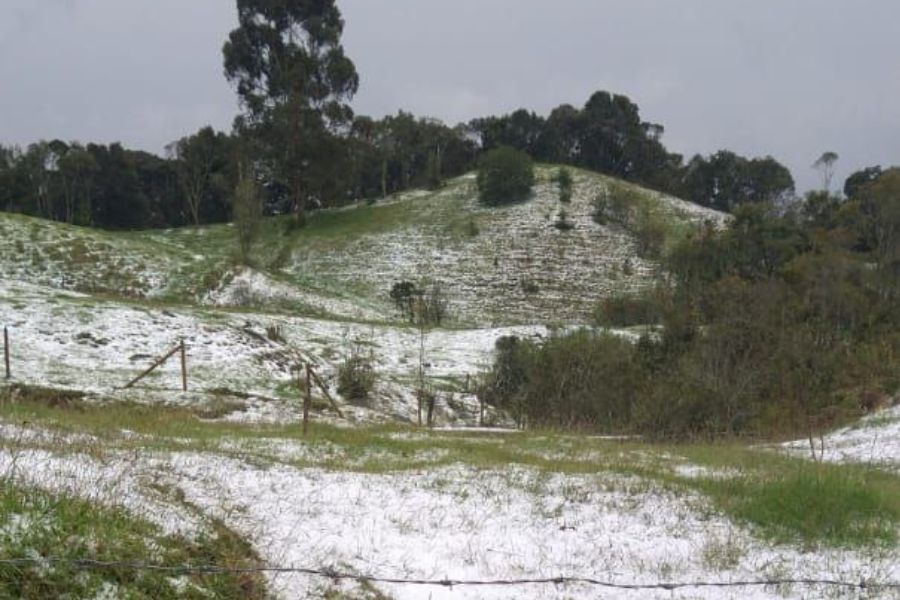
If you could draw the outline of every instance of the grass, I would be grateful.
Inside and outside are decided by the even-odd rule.
[[[116,508],[101,508],[89,502],[19,486],[5,479],[0,486],[0,555],[4,558],[40,559],[50,557],[67,560],[86,559],[104,562],[149,562],[166,565],[215,564],[234,568],[254,566],[254,554],[248,545],[221,525],[214,525],[213,532],[190,539],[162,534],[156,526]],[[184,575],[177,578],[170,573],[121,567],[81,569],[62,563],[52,563],[39,561],[31,566],[0,565],[0,597],[25,599],[117,597],[139,599],[210,598],[264,598],[268,595],[264,580],[257,575],[227,574]]]
[[[797,543],[809,547],[820,545],[837,547],[896,546],[900,514],[900,478],[892,474],[854,465],[818,465],[770,451],[733,444],[650,445],[636,441],[616,441],[546,432],[496,434],[466,431],[461,433],[433,432],[394,425],[345,428],[315,422],[305,438],[299,424],[251,425],[200,420],[207,410],[114,403],[104,406],[90,405],[79,399],[37,392],[0,403],[0,421],[36,424],[66,433],[88,433],[101,441],[71,442],[65,451],[80,451],[91,454],[120,450],[211,451],[264,464],[280,463],[302,468],[311,467],[374,474],[413,471],[462,463],[481,470],[505,470],[514,465],[547,473],[632,476],[677,493],[696,493],[708,499],[710,510],[751,527],[762,538],[777,543]],[[674,470],[674,465],[686,463],[706,468],[709,476],[687,477]],[[292,456],[271,442],[293,442],[298,451]],[[122,436],[122,429],[140,436]]]
[[[811,548],[819,544],[837,547],[857,547],[869,545],[897,546],[900,521],[900,477],[864,465],[818,464],[769,451],[748,448],[739,444],[714,444],[696,444],[668,449],[678,452],[692,462],[720,472],[727,470],[731,476],[682,480],[685,485],[709,497],[717,509],[736,520],[753,526],[761,536],[776,543],[800,543]]]
[[[474,202],[475,186],[472,180],[459,177],[436,192],[402,192],[385,203],[311,212],[305,228],[289,228],[292,216],[264,218],[252,256],[254,265],[287,286],[313,295],[326,304],[336,300],[344,303],[334,316],[321,308],[290,302],[264,308],[273,312],[330,318],[354,316],[356,309],[365,309],[376,322],[395,322],[394,315],[388,311],[387,294],[396,267],[396,278],[437,278],[444,283],[465,286],[463,310],[456,311],[459,323],[481,323],[486,318],[498,324],[531,323],[546,316],[545,295],[564,300],[562,308],[567,317],[585,318],[586,307],[574,300],[585,285],[591,289],[622,288],[624,281],[612,281],[605,260],[607,252],[619,252],[621,245],[608,249],[596,239],[587,247],[580,236],[561,239],[540,227],[511,218],[507,209],[486,209]],[[70,289],[120,299],[138,299],[151,295],[155,304],[190,305],[218,286],[238,267],[234,227],[224,224],[135,232],[108,232],[44,221],[25,216],[4,214],[0,218],[0,254],[9,251],[10,260],[0,261],[0,275],[5,271],[53,286],[61,279]],[[521,298],[519,290],[499,291],[505,305],[515,304],[518,312],[499,308],[491,293],[475,296],[468,288],[482,284],[472,273],[496,270],[503,276],[508,266],[521,259],[522,243],[537,247],[524,274],[542,282],[540,293]],[[610,185],[626,190],[643,206],[656,207],[656,194],[594,173],[572,169],[579,187],[587,195],[595,188]],[[384,257],[406,252],[411,248],[417,249],[404,267],[385,263]],[[438,271],[433,264],[421,264],[426,256],[459,257]],[[545,189],[557,167],[545,164],[537,168],[539,181]],[[584,225],[582,233],[604,239],[597,227]],[[521,224],[532,239],[519,241],[515,229]],[[663,221],[675,228],[681,219],[675,214]],[[544,200],[534,199],[534,210],[543,210]],[[499,227],[510,234],[501,238],[495,235]],[[569,255],[586,259],[566,262]],[[659,213],[667,217],[670,211],[663,207]],[[624,285],[633,288],[630,275]]]

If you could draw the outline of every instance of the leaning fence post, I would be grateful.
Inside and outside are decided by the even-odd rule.
[[[308,431],[309,415],[311,403],[311,366],[307,363],[305,366],[305,391],[303,403],[303,435],[306,436]]]
[[[181,368],[182,374],[182,383],[183,391],[186,392],[188,388],[187,387],[187,375],[186,356],[186,352],[184,340],[182,339],[180,342]]]
[[[8,330],[6,326],[4,326],[4,351],[5,373],[5,379],[11,379],[10,360],[10,350],[9,345]]]

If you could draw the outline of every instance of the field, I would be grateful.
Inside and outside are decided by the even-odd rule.
[[[478,206],[471,177],[458,178],[437,192],[411,192],[368,206],[316,213],[306,229],[291,230],[288,216],[266,220],[250,268],[234,261],[234,230],[227,226],[155,232],[106,233],[0,213],[0,317],[10,333],[12,379],[0,382],[0,556],[22,562],[0,564],[0,596],[35,598],[66,592],[74,597],[253,597],[374,599],[898,597],[900,549],[900,408],[889,409],[825,437],[824,463],[811,462],[806,441],[654,445],[635,439],[510,430],[506,418],[489,407],[481,429],[475,386],[500,335],[543,336],[587,324],[599,298],[652,285],[660,274],[654,262],[638,256],[633,231],[591,221],[591,199],[605,186],[626,186],[598,175],[576,172],[576,196],[566,211],[575,228],[559,230],[552,167],[540,167],[536,196],[528,202],[497,210]],[[361,404],[338,397],[343,419],[317,391],[309,435],[302,434],[296,364],[309,361],[335,394],[338,367],[358,350],[369,356],[378,379],[371,400]],[[439,283],[449,296],[451,319],[440,327],[419,328],[405,322],[387,296],[394,282]],[[638,189],[637,196],[668,224],[667,245],[704,220],[722,223],[722,215]],[[183,393],[176,360],[129,390],[122,386],[183,339],[187,349],[188,391]],[[434,430],[417,427],[416,389],[425,382],[437,395]],[[560,579],[557,583],[441,586],[444,581]],[[743,580],[769,584],[732,587],[672,587],[670,583],[731,583]],[[178,569],[185,565],[215,565],[223,571]],[[318,574],[266,570],[279,567],[308,569]],[[626,590],[597,584],[661,586]],[[797,580],[830,580],[844,585],[825,585]]]

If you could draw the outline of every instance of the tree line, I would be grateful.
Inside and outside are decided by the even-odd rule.
[[[379,119],[354,114],[349,103],[359,88],[359,74],[341,44],[344,22],[334,0],[237,0],[238,24],[223,45],[224,72],[237,94],[242,108],[229,134],[206,127],[169,145],[163,157],[115,145],[69,143],[58,140],[34,143],[24,148],[0,146],[0,208],[76,224],[112,228],[147,228],[223,222],[233,219],[235,192],[242,174],[257,183],[265,214],[293,213],[301,223],[307,210],[381,198],[414,187],[439,188],[445,179],[473,170],[482,154],[503,146],[525,152],[537,161],[577,166],[628,180],[727,212],[746,202],[781,202],[794,195],[794,181],[788,169],[771,157],[747,158],[725,150],[687,160],[663,146],[664,126],[642,120],[638,106],[626,96],[598,90],[581,108],[564,103],[544,117],[522,108],[506,115],[479,118],[451,127],[438,120],[402,112]]]

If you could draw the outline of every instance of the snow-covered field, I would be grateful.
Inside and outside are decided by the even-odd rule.
[[[470,177],[459,178],[437,193],[409,193],[382,203],[409,221],[353,236],[302,234],[277,270],[235,268],[230,259],[228,227],[135,234],[107,234],[0,215],[0,319],[11,335],[13,384],[82,391],[88,403],[125,402],[199,409],[195,414],[174,411],[205,431],[202,440],[184,432],[137,433],[115,423],[109,431],[79,431],[75,423],[0,419],[0,479],[122,507],[170,532],[195,535],[216,520],[247,539],[265,565],[337,570],[378,577],[438,580],[585,577],[620,583],[749,580],[786,577],[880,582],[900,579],[898,547],[851,549],[770,543],[747,525],[733,521],[686,481],[722,481],[743,475],[738,469],[705,466],[631,440],[532,435],[473,428],[479,408],[472,390],[500,336],[547,337],[554,329],[534,323],[584,324],[598,298],[650,284],[656,266],[637,257],[629,233],[591,221],[591,199],[608,181],[577,171],[575,199],[565,208],[575,229],[562,232],[553,227],[559,207],[549,168],[542,167],[535,196],[530,202],[490,212],[476,203]],[[269,576],[270,587],[282,598],[320,598],[337,585],[353,599],[473,599],[882,597],[878,593],[802,587],[612,591],[590,586],[545,584],[510,587],[458,587],[374,584],[381,597],[352,583],[284,573]],[[415,421],[419,363],[437,394],[436,423],[445,431],[335,429],[334,439],[297,440],[279,426],[299,419],[299,395],[293,369],[300,359],[313,363],[335,396],[336,369],[356,347],[370,356],[377,376],[375,397],[365,408],[340,401],[347,423]],[[825,438],[825,459],[900,472],[900,408],[893,408]],[[398,323],[386,297],[391,284],[402,279],[442,283],[458,321],[473,328],[420,330]],[[183,339],[187,347],[189,392],[181,392],[178,360],[173,360],[131,390],[122,386]],[[685,222],[723,221],[720,214],[658,194],[658,209]],[[0,515],[0,531],[14,531],[16,515]],[[334,412],[316,409],[314,421],[338,422]],[[777,449],[802,456],[805,440]],[[355,444],[339,437],[358,434],[368,441]],[[280,250],[272,239],[264,252]]]
[[[324,379],[333,382],[337,367],[357,343],[369,350],[378,378],[376,397],[368,408],[345,406],[346,412],[360,419],[384,418],[412,420],[416,409],[414,394],[420,351],[425,358],[427,378],[460,391],[448,391],[437,407],[437,424],[470,423],[477,408],[474,396],[464,390],[467,377],[471,380],[489,364],[495,340],[503,335],[548,336],[546,327],[528,326],[466,330],[435,330],[423,334],[412,328],[361,324],[249,312],[229,312],[212,309],[168,308],[122,303],[25,283],[6,281],[0,289],[0,313],[10,325],[12,367],[16,382],[88,392],[95,397],[201,406],[212,398],[228,398],[238,407],[234,419],[287,421],[297,418],[298,392],[291,369],[298,355],[313,362]],[[189,392],[181,392],[178,360],[173,360],[131,390],[119,389],[182,339],[186,342],[189,372]],[[266,328],[277,328],[281,339],[268,339]]]
[[[0,450],[0,472],[42,487],[126,506],[170,531],[190,534],[204,523],[181,503],[167,502],[155,489],[177,490],[183,500],[247,538],[267,565],[339,570],[374,577],[436,580],[586,577],[620,583],[654,583],[678,581],[729,581],[779,577],[840,579],[851,582],[896,580],[900,572],[900,553],[895,549],[861,551],[833,549],[806,550],[788,545],[775,546],[759,540],[752,532],[720,515],[698,494],[664,488],[650,480],[603,471],[581,475],[543,472],[521,466],[484,470],[460,463],[423,470],[376,473],[300,468],[277,462],[261,464],[212,452],[107,452],[101,457],[62,451],[70,440],[57,438],[57,452],[28,448]],[[392,599],[433,599],[714,598],[828,597],[825,589],[790,587],[611,592],[585,585],[533,585],[510,587],[455,587],[376,584],[376,588]],[[275,574],[268,581],[281,598],[319,598],[333,585],[328,580],[297,574]],[[34,432],[6,427],[3,435],[34,439]],[[283,447],[302,453],[303,442],[285,442]],[[877,593],[845,594],[839,597],[881,597]],[[344,591],[362,593],[354,584],[343,583]]]
[[[831,462],[844,462],[865,464],[888,469],[900,474],[900,405],[872,414],[849,426],[827,434],[823,440],[815,439],[817,455],[821,452],[823,460]],[[798,456],[812,456],[808,440],[799,440],[784,445],[785,449]]]

